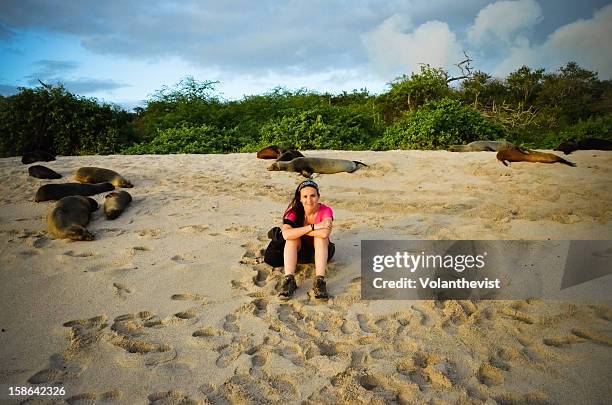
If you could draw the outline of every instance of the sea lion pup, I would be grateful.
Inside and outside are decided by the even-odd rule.
[[[299,157],[288,162],[276,161],[266,169],[272,171],[280,171],[297,172],[307,177],[314,173],[330,174],[342,172],[347,172],[351,173],[358,169],[361,166],[368,166],[362,162],[339,159],[308,157]]]
[[[502,162],[505,166],[509,166],[507,162],[519,162],[523,161],[527,162],[550,163],[554,163],[559,162],[574,167],[577,165],[564,159],[556,155],[548,153],[539,152],[531,150],[530,149],[528,154],[518,150],[507,149],[498,152],[496,156],[498,160]]]
[[[114,190],[114,186],[110,183],[106,182],[107,183],[89,184],[71,183],[51,184],[47,184],[40,187],[37,191],[35,197],[35,202],[39,202],[51,200],[59,200],[67,196],[88,196]]]
[[[262,159],[277,159],[284,151],[277,146],[276,145],[272,145],[267,147],[266,147],[257,152],[257,158]]]
[[[123,190],[114,192],[110,193],[105,196],[104,207],[103,207],[106,218],[110,220],[116,219],[122,213],[132,200],[131,194]]]
[[[81,167],[76,172],[74,177],[77,182],[84,183],[97,183],[108,182],[114,185],[115,187],[132,188],[133,186],[130,182],[114,171],[109,169],[94,167]]]
[[[98,207],[97,202],[91,198],[80,196],[68,196],[59,200],[47,217],[47,228],[50,234],[59,239],[67,238],[74,240],[92,241],[95,237],[85,227],[89,222],[91,212],[95,211]]]
[[[563,151],[567,155],[571,153],[576,150],[612,150],[612,142],[611,140],[595,138],[586,138],[576,141],[567,141],[560,144],[555,150],[558,151]]]
[[[36,150],[29,152],[25,152],[22,157],[21,162],[24,164],[28,164],[33,163],[39,161],[55,161],[55,156],[48,152],[40,150]]]
[[[276,161],[290,161],[296,158],[300,157],[304,157],[304,155],[298,151],[296,150],[288,150],[281,154]]]
[[[62,177],[62,175],[56,172],[51,169],[41,165],[36,165],[28,167],[28,172],[30,176],[41,179],[58,179]]]
[[[499,151],[508,149],[523,150],[512,143],[505,141],[475,141],[465,145],[451,145],[448,150],[454,152],[465,152],[488,151]]]

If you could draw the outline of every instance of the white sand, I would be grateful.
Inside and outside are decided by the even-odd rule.
[[[579,166],[514,163],[509,169],[496,161],[494,152],[464,153],[408,151],[375,152],[313,151],[304,154],[364,161],[371,166],[351,174],[318,175],[323,201],[335,211],[333,238],[338,250],[328,269],[328,287],[334,298],[325,304],[310,302],[307,292],[312,282],[312,266],[301,266],[295,298],[285,303],[275,298],[280,272],[262,263],[261,250],[267,245],[266,230],[279,223],[283,211],[301,177],[293,173],[265,171],[270,162],[256,159],[254,154],[206,155],[60,157],[55,162],[40,163],[65,175],[61,180],[32,179],[18,158],[0,159],[1,192],[0,229],[1,262],[0,277],[0,384],[29,386],[28,380],[46,385],[62,384],[70,401],[114,400],[120,403],[290,402],[371,403],[395,401],[407,403],[606,403],[612,395],[612,305],[533,300],[492,302],[366,301],[360,300],[360,240],[371,239],[612,239],[612,152],[577,151],[568,158]],[[83,165],[115,169],[134,183],[132,204],[118,220],[107,221],[99,209],[88,227],[97,236],[91,243],[51,239],[46,233],[44,220],[54,202],[34,203],[33,197],[40,184],[70,181],[75,170]],[[93,197],[102,204],[103,194]],[[524,314],[534,323],[523,322]]]

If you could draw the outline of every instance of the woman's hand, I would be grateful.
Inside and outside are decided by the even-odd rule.
[[[332,220],[330,219],[326,219],[321,222],[317,224],[315,224],[314,229],[317,230],[323,229],[332,231],[331,230],[332,228]]]

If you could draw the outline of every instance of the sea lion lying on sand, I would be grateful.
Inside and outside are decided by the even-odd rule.
[[[523,150],[512,143],[505,141],[475,141],[465,145],[451,145],[448,150],[455,152],[465,152],[488,151],[499,151],[508,149]]]
[[[58,179],[62,177],[62,175],[56,172],[51,169],[41,165],[36,165],[28,167],[28,172],[30,176],[41,179]]]
[[[36,150],[29,152],[25,152],[22,157],[21,162],[24,164],[30,164],[39,161],[46,161],[46,162],[55,160],[55,156],[48,152],[40,150]]]
[[[296,158],[300,157],[304,157],[304,155],[298,151],[296,150],[289,150],[284,152],[280,155],[276,161],[290,161]]]
[[[496,156],[498,160],[502,162],[505,166],[509,166],[507,162],[522,162],[520,161],[528,162],[551,163],[562,163],[574,167],[577,165],[553,154],[534,151],[529,149],[528,154],[518,150],[507,149],[498,152]]]
[[[566,155],[571,153],[576,150],[612,150],[612,142],[611,140],[595,138],[586,138],[576,141],[567,141],[560,144],[555,150],[558,151],[563,151]]]
[[[39,202],[51,200],[59,200],[67,196],[88,196],[114,190],[114,186],[109,183],[90,184],[68,183],[63,183],[59,184],[47,184],[40,187],[37,191],[35,197],[35,202]]]
[[[130,182],[114,171],[109,169],[94,167],[82,167],[77,170],[74,177],[77,182],[90,184],[97,183],[108,182],[114,185],[115,187],[132,188],[133,186]]]
[[[95,211],[98,207],[97,202],[91,198],[79,196],[68,196],[59,200],[47,217],[47,227],[50,234],[59,239],[66,238],[74,240],[92,241],[95,237],[85,227],[89,222],[91,212]]]
[[[105,196],[104,207],[104,213],[107,219],[113,220],[117,218],[122,213],[132,200],[131,195],[127,192],[123,190],[110,193]]]
[[[282,154],[283,150],[279,148],[279,147],[275,145],[271,145],[271,146],[266,147],[257,152],[257,158],[260,159],[276,159]]]
[[[330,174],[342,172],[353,172],[361,166],[368,166],[362,162],[339,159],[308,157],[300,157],[287,162],[283,162],[279,161],[275,162],[266,169],[270,171],[280,171],[297,172],[307,177],[314,173]]]

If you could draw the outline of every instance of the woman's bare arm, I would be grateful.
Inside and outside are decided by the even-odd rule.
[[[332,228],[332,222],[331,218],[327,218],[319,223],[315,225],[315,229],[313,232],[311,225],[300,227],[294,228],[287,224],[283,224],[282,229],[283,238],[286,240],[292,240],[300,238],[302,236],[306,235],[315,237],[326,238],[331,234]]]

